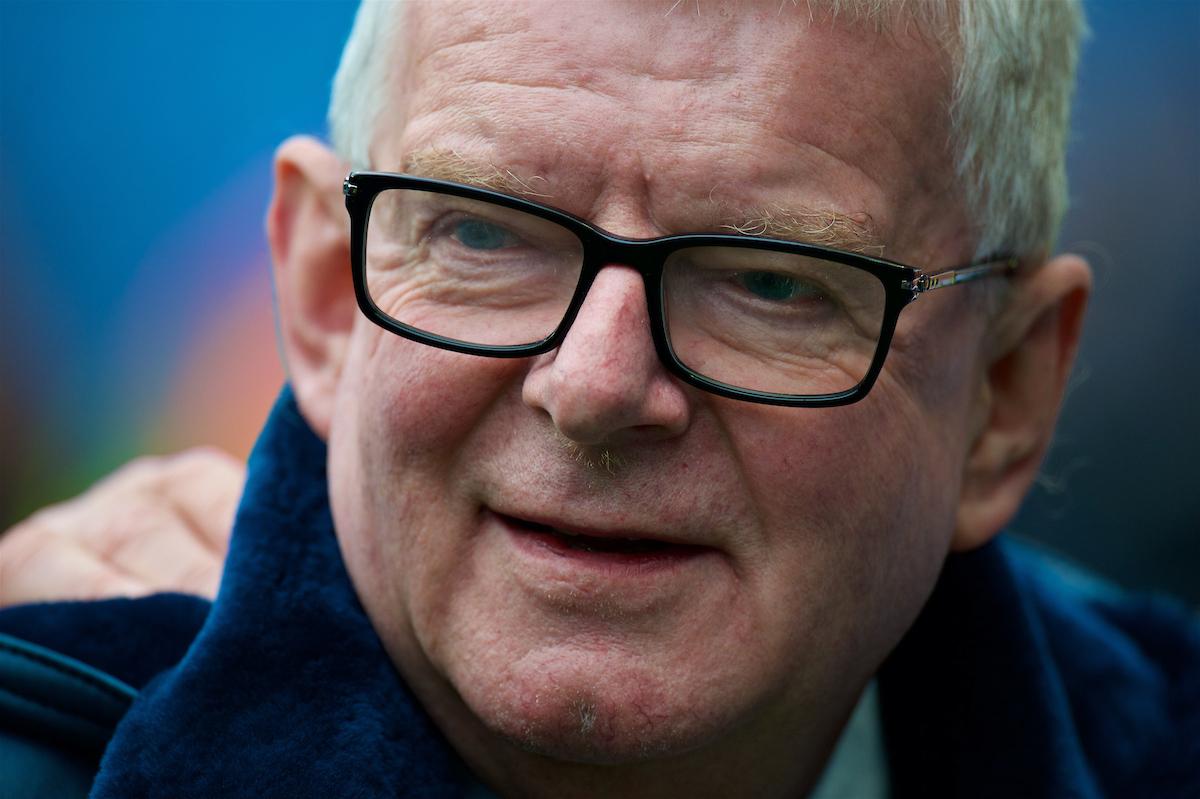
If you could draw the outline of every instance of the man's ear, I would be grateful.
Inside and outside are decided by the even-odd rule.
[[[1091,288],[1091,273],[1085,261],[1075,255],[1062,255],[1014,280],[1013,294],[989,326],[984,342],[985,371],[976,406],[977,432],[965,464],[961,497],[951,547],[954,551],[969,551],[987,542],[1013,518],[1033,481],[1049,444],[1079,343],[1087,302]]]
[[[276,152],[274,166],[274,193],[268,210],[266,227],[273,266],[279,327],[288,375],[302,413],[317,434],[327,440],[338,382],[357,311],[350,266],[349,222],[342,193],[342,181],[348,169],[330,149],[311,137],[294,137],[284,142]]]

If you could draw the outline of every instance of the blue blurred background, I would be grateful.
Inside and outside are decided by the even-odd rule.
[[[348,2],[32,2],[0,0],[0,526],[7,526],[45,503],[68,497],[134,455],[212,442],[244,457],[282,379],[270,316],[271,294],[262,221],[270,187],[270,156],[275,145],[293,132],[321,134],[330,81],[355,8]],[[1084,50],[1069,159],[1073,203],[1060,244],[1091,259],[1099,278],[1079,367],[1043,477],[1011,529],[1045,542],[1128,587],[1167,589],[1200,606],[1200,3],[1144,0],[1088,4],[1093,37]]]

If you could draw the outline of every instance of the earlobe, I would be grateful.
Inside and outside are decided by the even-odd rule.
[[[1092,279],[1087,264],[1075,255],[1060,256],[1015,281],[1013,295],[990,325],[983,352],[987,362],[977,399],[978,432],[966,459],[961,495],[951,547],[955,552],[974,549],[994,537],[1015,515],[1037,473],[1051,438],[1080,339]]]
[[[330,149],[310,137],[294,137],[284,142],[276,153],[274,171],[275,185],[266,224],[273,266],[280,334],[289,378],[305,419],[322,438],[327,438],[335,395],[349,337],[357,314],[350,268],[349,222],[340,188],[347,168]]]

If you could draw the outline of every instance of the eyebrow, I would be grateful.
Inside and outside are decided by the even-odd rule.
[[[868,213],[850,214],[773,205],[769,207],[754,207],[738,209],[736,213],[725,211],[721,228],[738,234],[808,243],[843,251],[882,257],[884,250],[882,240]]]
[[[731,233],[812,244],[848,252],[883,256],[884,246],[869,214],[852,214],[782,206],[730,208],[723,203],[718,203],[721,218],[720,229]],[[553,197],[549,182],[541,176],[524,177],[491,161],[465,157],[454,150],[422,149],[405,154],[398,171],[406,174],[486,189],[519,197],[544,201]]]
[[[431,149],[410,152],[402,159],[400,173],[477,187],[525,198],[547,199],[553,196],[548,183],[542,176],[521,177],[512,171],[488,161],[469,159],[452,150],[448,152]]]

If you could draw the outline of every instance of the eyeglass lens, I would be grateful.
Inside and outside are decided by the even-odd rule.
[[[830,394],[852,389],[869,372],[884,321],[886,293],[883,283],[867,270],[805,255],[746,247],[694,246],[674,251],[666,260],[660,289],[670,346],[676,358],[694,372],[733,387],[795,396]],[[409,327],[468,344],[503,346],[534,344],[552,335],[563,319],[578,285],[584,258],[583,244],[571,230],[541,217],[481,201],[406,188],[381,191],[373,204],[367,229],[366,284],[372,300],[384,314]]]

